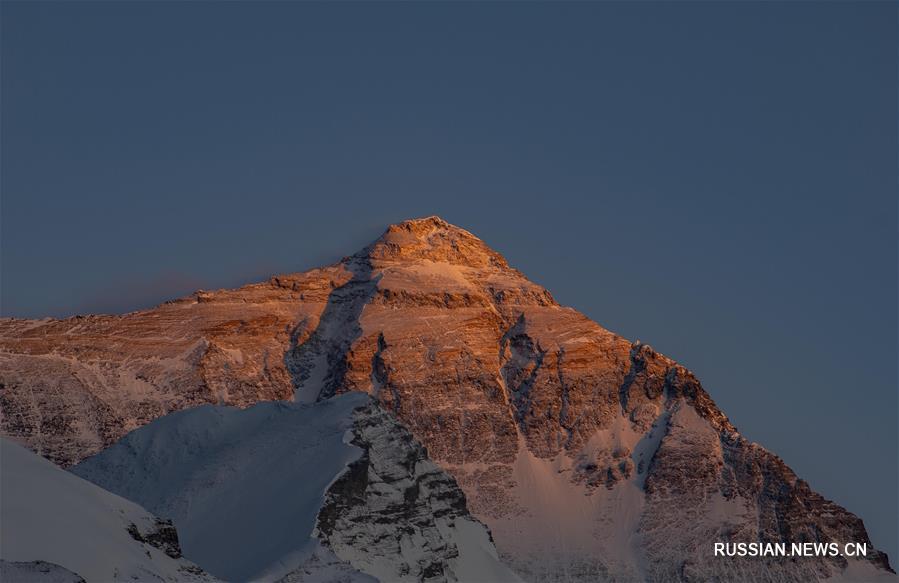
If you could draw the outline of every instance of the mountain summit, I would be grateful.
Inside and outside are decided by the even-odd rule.
[[[118,316],[94,316],[55,320],[4,320],[0,325],[0,402],[3,408],[2,432],[57,462],[68,466],[109,446],[130,431],[171,412],[208,402],[245,407],[267,399],[314,403],[353,391],[367,393],[426,447],[427,455],[460,484],[472,514],[490,527],[501,559],[529,581],[806,581],[838,576],[869,578],[890,573],[886,556],[873,548],[860,519],[811,490],[778,457],[742,437],[690,371],[646,345],[620,338],[573,309],[558,305],[547,290],[529,281],[477,237],[434,216],[391,225],[371,246],[333,265],[231,290],[202,292],[144,311]],[[714,558],[713,542],[867,542],[868,558]]]
[[[451,224],[436,216],[407,220],[389,227],[381,237],[361,252],[362,255],[376,261],[419,261],[424,260],[478,268],[488,267],[507,268],[508,264],[500,254],[491,249],[478,238],[467,231]]]

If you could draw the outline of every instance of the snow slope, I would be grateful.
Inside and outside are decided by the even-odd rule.
[[[177,582],[214,580],[191,563],[180,558],[176,545],[171,545],[172,528],[139,506],[65,471],[8,439],[0,439],[0,557],[5,580],[14,580],[29,573],[52,580],[73,580],[74,573],[88,581],[111,582],[138,580],[159,580]],[[170,544],[159,543],[161,537]]]
[[[486,528],[471,517],[464,507],[464,496],[453,479],[426,460],[426,452],[407,432],[363,393],[348,393],[312,405],[292,402],[264,402],[245,409],[208,405],[168,415],[134,432],[106,450],[74,467],[72,472],[173,519],[180,532],[185,553],[212,574],[230,581],[322,581],[326,580],[371,581],[370,574],[383,581],[419,580],[420,573],[432,573],[427,581],[513,581],[517,578],[499,562]],[[462,505],[449,506],[446,500],[460,500]]]
[[[343,440],[351,425],[353,409],[367,402],[366,395],[354,394],[313,407],[284,402],[262,403],[244,410],[230,407],[208,405],[168,415],[132,433],[108,449],[74,467],[73,472],[131,500],[135,500],[163,516],[172,518],[179,530],[184,552],[209,572],[228,580],[243,581],[257,578],[278,579],[298,567],[312,551],[311,535],[324,493],[338,474],[361,453]]]
[[[0,581],[12,583],[85,583],[85,579],[70,571],[57,565],[40,561],[16,562],[0,560]]]
[[[531,581],[653,580],[814,580],[856,569],[839,558],[798,561],[735,562],[708,556],[711,541],[851,541],[868,544],[870,568],[890,573],[888,557],[875,549],[860,518],[814,491],[777,456],[742,436],[691,371],[645,344],[617,336],[571,308],[564,307],[475,236],[434,216],[391,225],[375,243],[333,265],[300,273],[284,274],[234,290],[202,291],[159,307],[121,316],[94,316],[42,321],[0,319],[0,431],[66,467],[115,443],[129,432],[173,411],[210,403],[243,407],[266,401],[295,399],[311,403],[350,391],[368,393],[400,420],[453,484],[424,468],[406,468],[385,439],[386,458],[372,450],[365,463],[349,465],[358,482],[341,483],[322,540],[337,558],[354,566],[391,573],[404,564],[419,573],[459,574],[450,553],[460,551],[450,535],[435,534],[434,512],[457,511],[438,499],[461,487],[465,494],[461,507],[491,528],[500,557]],[[287,487],[275,497],[283,505],[299,504]],[[283,511],[248,497],[245,503],[262,511]],[[350,444],[365,451],[375,433]],[[278,468],[260,479],[278,479],[288,466]],[[755,383],[769,382],[768,372],[759,367]],[[202,492],[192,502],[193,510],[205,504]],[[259,469],[236,464],[237,474]],[[455,531],[464,514],[451,514]],[[133,467],[122,464],[123,484]]]

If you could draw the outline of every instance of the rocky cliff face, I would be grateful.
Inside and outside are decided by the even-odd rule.
[[[354,567],[383,581],[413,581],[433,583],[463,581],[515,582],[520,580],[499,563],[490,533],[468,513],[465,496],[455,480],[431,461],[426,451],[394,417],[377,404],[368,404],[355,412],[351,443],[362,450],[362,454],[330,488],[317,518],[316,535],[327,547]]]
[[[295,398],[305,403],[352,391],[368,392],[399,419],[464,489],[472,512],[490,526],[502,557],[528,580],[701,580],[742,578],[774,581],[829,577],[857,564],[840,559],[738,561],[712,558],[713,541],[806,541],[870,542],[859,518],[812,492],[778,457],[742,438],[691,373],[643,343],[632,343],[607,331],[574,310],[558,305],[547,290],[529,281],[478,238],[435,217],[394,224],[372,245],[335,265],[234,290],[205,292],[146,311],[126,315],[38,321],[6,320],[0,324],[0,400],[3,432],[56,461],[70,464],[105,447],[131,429],[168,412],[206,402],[245,405],[262,400]],[[861,567],[877,572],[888,568],[886,555],[873,551]]]

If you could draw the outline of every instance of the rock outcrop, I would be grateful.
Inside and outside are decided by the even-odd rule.
[[[316,535],[325,545],[360,571],[377,576],[382,581],[452,582],[457,581],[518,581],[517,577],[500,565],[489,531],[469,514],[465,496],[454,479],[431,461],[426,451],[394,417],[377,404],[370,404],[356,411],[351,443],[364,452],[330,488],[317,520]]]
[[[4,320],[0,325],[0,400],[3,410],[2,431],[55,461],[69,465],[108,446],[130,430],[169,412],[205,402],[244,406],[258,401],[295,398],[305,403],[352,391],[370,393],[426,447],[430,457],[460,483],[473,514],[490,526],[502,557],[528,580],[684,580],[743,579],[797,581],[836,575],[851,567],[888,572],[887,556],[872,549],[865,560],[785,558],[744,562],[712,557],[713,541],[820,541],[871,543],[859,518],[818,496],[773,454],[743,438],[690,372],[645,344],[622,339],[572,309],[560,306],[548,291],[528,280],[474,235],[434,217],[394,224],[369,247],[335,265],[232,290],[200,293],[145,311],[124,315],[36,321]]]

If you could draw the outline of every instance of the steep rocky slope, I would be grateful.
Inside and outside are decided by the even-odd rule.
[[[547,290],[529,281],[478,238],[435,217],[394,224],[374,244],[332,266],[232,290],[205,292],[149,310],[125,315],[37,321],[5,320],[0,326],[0,400],[3,432],[54,460],[68,465],[102,449],[130,430],[168,412],[204,402],[244,406],[263,400],[292,398],[305,403],[352,391],[368,392],[407,426],[438,464],[459,480],[473,513],[491,527],[501,556],[529,580],[700,580],[741,578],[774,581],[825,578],[849,568],[886,572],[887,557],[873,550],[861,565],[842,559],[714,559],[713,541],[809,541],[870,542],[860,519],[810,490],[779,458],[742,437],[689,371],[645,345],[615,336],[574,310],[558,305]]]
[[[353,392],[308,405],[293,403],[260,403],[244,410],[229,407],[205,406],[169,415],[133,432],[108,449],[72,468],[74,473],[173,520],[182,535],[184,552],[208,571],[228,581],[300,581],[299,574],[310,575],[323,563],[353,580],[394,582],[517,581],[499,562],[488,531],[468,514],[464,495],[454,480],[427,459],[426,452],[398,422],[365,395]]]
[[[3,581],[22,583],[29,581],[82,581],[123,582],[127,581],[210,582],[216,580],[182,557],[177,533],[171,524],[154,516],[139,506],[60,469],[44,459],[6,439],[0,439],[0,575]]]

